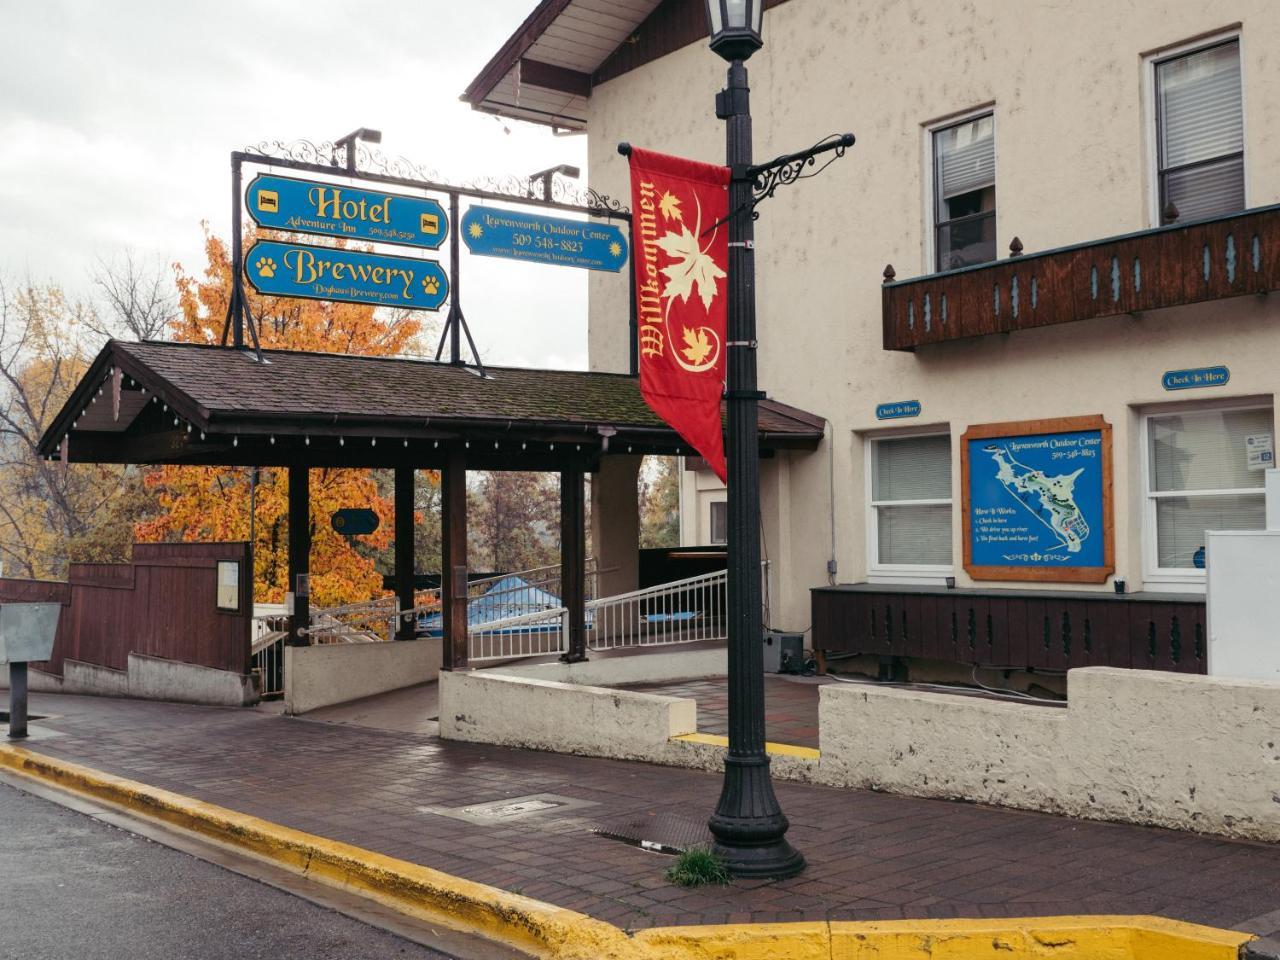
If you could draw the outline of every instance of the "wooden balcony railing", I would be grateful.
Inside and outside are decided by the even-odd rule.
[[[889,350],[912,350],[924,344],[1178,306],[1280,289],[1280,204],[1214,219],[1174,225],[1027,255],[1018,255],[1021,245],[1015,238],[1015,255],[1006,260],[895,282],[892,267],[886,267],[883,291],[883,346]]]

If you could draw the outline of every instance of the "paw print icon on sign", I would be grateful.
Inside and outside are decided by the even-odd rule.
[[[262,257],[256,262],[255,267],[260,277],[268,279],[273,278],[277,268],[277,266],[273,258],[269,257]]]
[[[439,282],[437,278],[433,276],[428,276],[423,278],[422,285],[424,292],[429,296],[435,296],[439,291]]]

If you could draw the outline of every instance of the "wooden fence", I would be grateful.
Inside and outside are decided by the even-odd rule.
[[[1153,594],[1114,594],[1049,591],[939,589],[858,584],[812,590],[812,645],[818,651],[927,659],[986,667],[1062,671],[1077,667],[1098,665],[1204,674],[1206,669],[1205,599],[1201,596]]]
[[[60,677],[64,660],[71,659],[118,670],[127,670],[129,653],[163,658],[245,674],[249,671],[251,615],[248,544],[230,543],[135,544],[132,562],[125,564],[72,563],[67,583],[0,578],[0,602],[41,601],[63,603],[52,660],[32,666]],[[217,609],[217,565],[220,560],[240,562],[240,593],[237,611]]]

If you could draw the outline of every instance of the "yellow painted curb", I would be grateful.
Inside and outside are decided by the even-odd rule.
[[[128,809],[135,814],[190,831],[331,886],[353,891],[414,917],[499,941],[548,960],[943,960],[1050,958],[1054,960],[1235,960],[1251,935],[1153,917],[1097,916],[980,920],[753,924],[654,928],[632,935],[589,916],[333,840],[306,833],[134,781],[0,743],[0,768]]]
[[[766,751],[769,755],[793,757],[816,760],[820,759],[820,753],[819,749],[770,742],[766,742]],[[710,734],[693,733],[680,735],[670,738],[675,741],[722,747],[728,749],[728,737]]]

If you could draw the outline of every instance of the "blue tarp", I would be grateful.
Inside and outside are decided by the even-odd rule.
[[[518,576],[508,575],[494,582],[483,595],[468,601],[468,624],[472,627],[497,620],[559,608],[561,604],[560,598],[538,587],[532,586]],[[418,632],[431,636],[442,636],[442,613],[435,613],[419,618]],[[545,625],[537,624],[515,629],[530,632],[559,628],[558,621]]]

